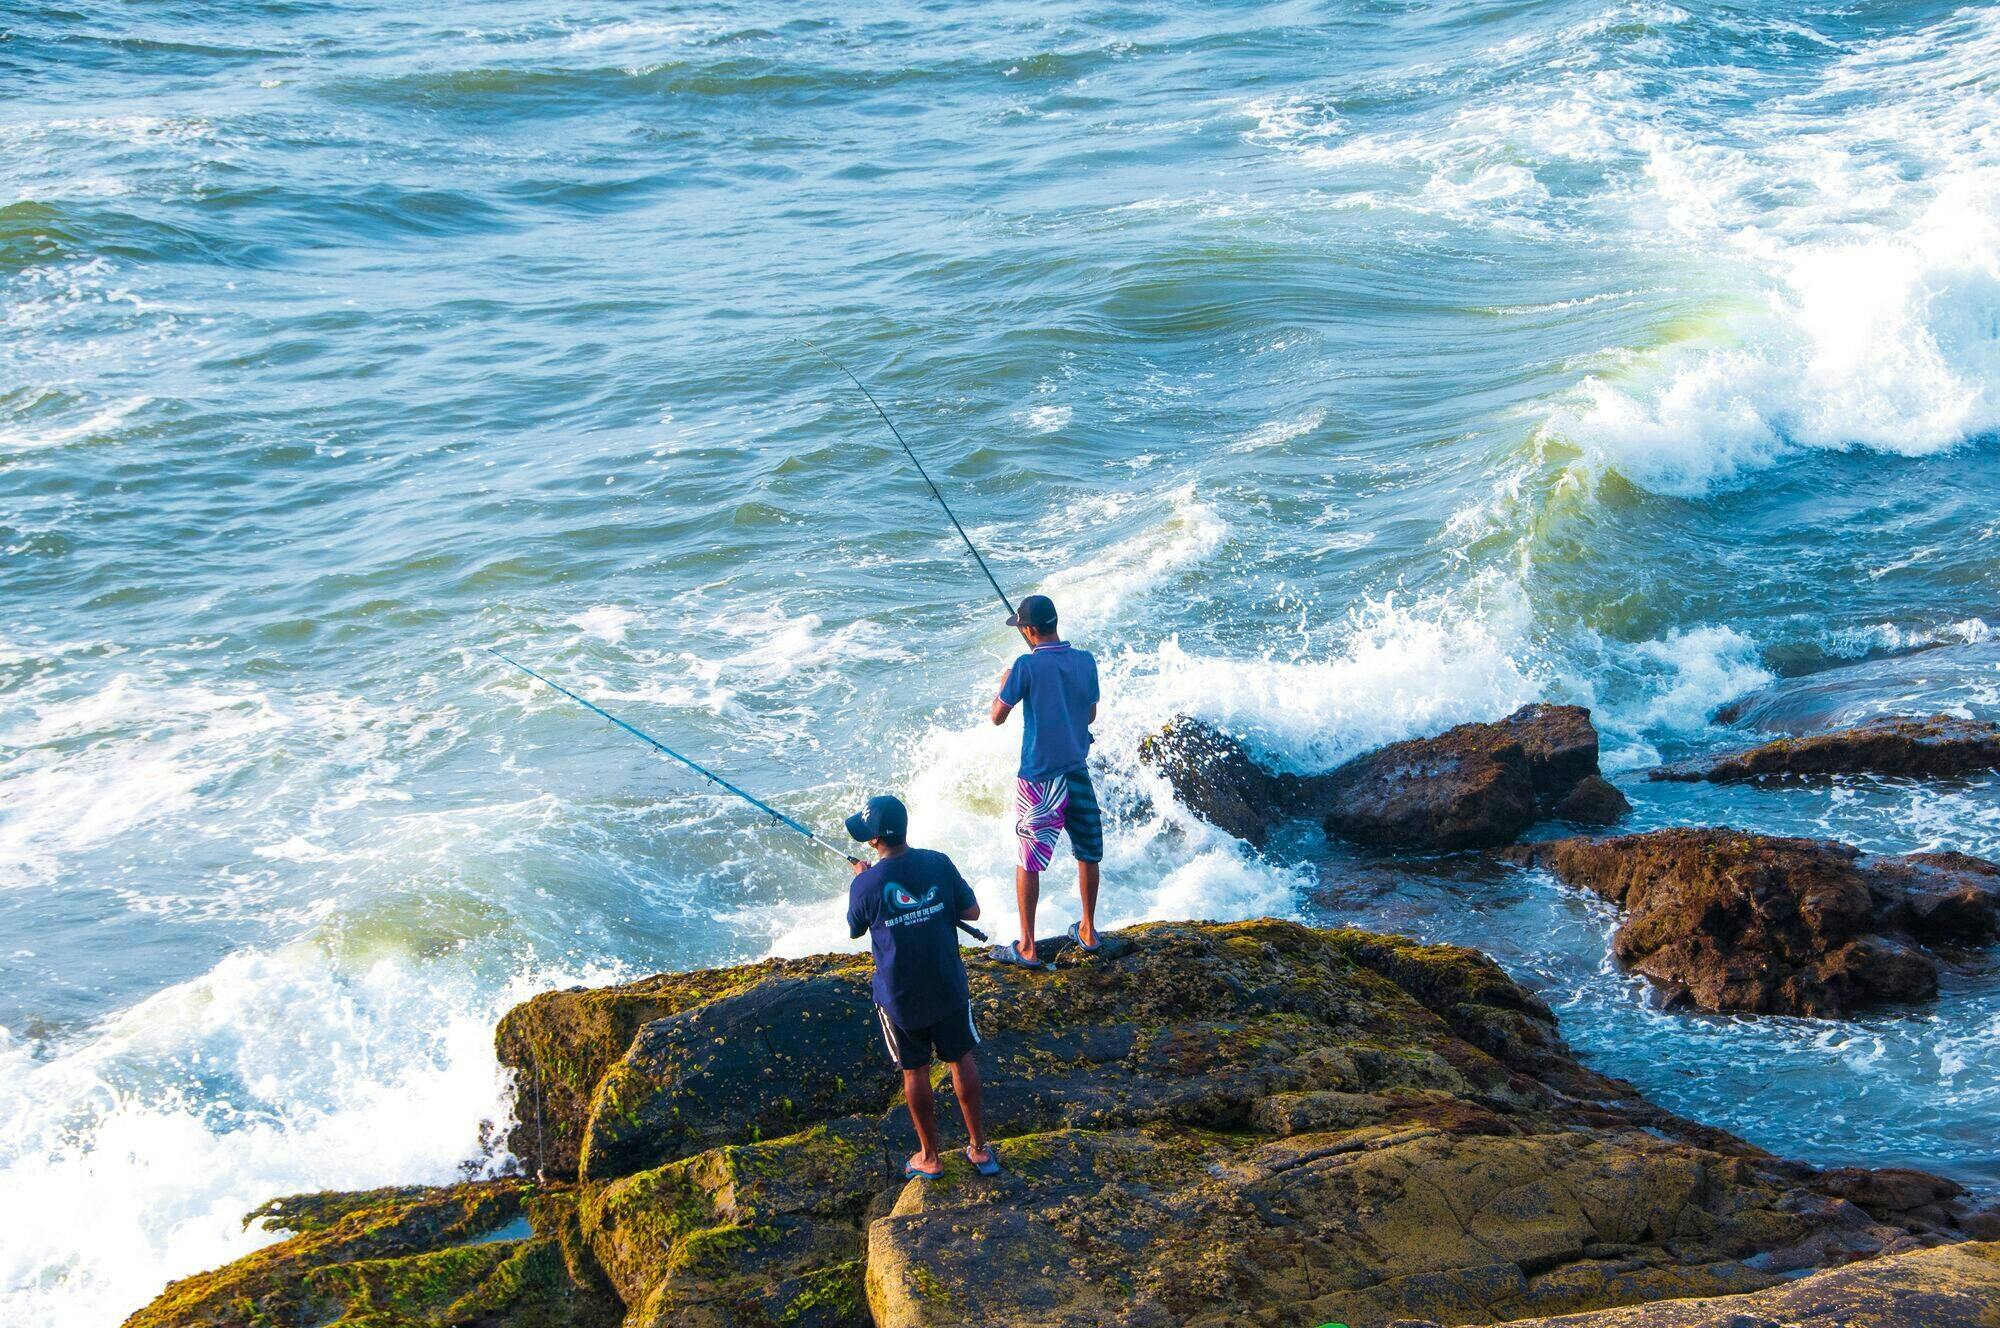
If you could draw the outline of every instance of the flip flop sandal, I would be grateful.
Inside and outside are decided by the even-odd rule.
[[[988,1158],[984,1163],[973,1160],[970,1145],[965,1151],[966,1159],[980,1176],[991,1177],[999,1175],[1002,1170],[996,1148],[989,1144],[987,1148]]]
[[[904,1175],[906,1179],[915,1179],[928,1182],[942,1179],[944,1172],[932,1173],[924,1171],[911,1164],[906,1163]]]
[[[1020,953],[1017,943],[1008,943],[993,946],[991,957],[995,962],[1005,965],[1011,965],[1033,970],[1042,970],[1047,966],[1038,959],[1029,959]]]
[[[1080,939],[1080,922],[1070,924],[1067,934],[1080,950],[1087,954],[1095,954],[1102,946],[1103,938],[1100,932],[1098,944],[1093,945],[1084,945]]]

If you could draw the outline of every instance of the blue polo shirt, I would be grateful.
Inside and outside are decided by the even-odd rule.
[[[932,850],[911,849],[898,856],[879,860],[852,879],[848,917],[851,938],[870,934],[875,962],[873,997],[895,1024],[904,1029],[924,1029],[962,1010],[968,1001],[967,977],[956,939],[956,921],[977,904],[972,890],[948,856]]]
[[[1015,660],[999,692],[1000,701],[1020,708],[1024,724],[1019,777],[1040,783],[1085,767],[1092,738],[1089,727],[1091,710],[1100,701],[1097,668],[1093,655],[1063,642],[1042,644]]]

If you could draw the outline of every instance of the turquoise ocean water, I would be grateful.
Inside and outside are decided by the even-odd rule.
[[[1580,1052],[1674,1108],[1819,1163],[1913,1162],[2000,1187],[2000,973],[1980,959],[1953,966],[1937,1007],[1845,1023],[1668,1017],[1605,959],[1611,915],[1543,878],[1450,860],[1382,868],[1297,832],[1260,855],[1190,819],[1130,756],[1139,735],[1181,710],[1226,722],[1301,769],[1542,697],[1592,704],[1640,825],[1711,823],[2000,855],[2000,795],[1991,782],[1750,792],[1644,784],[1644,766],[1739,739],[1709,722],[1716,705],[1775,683],[1827,709],[1810,669],[1851,660],[1842,714],[1921,706],[2000,718],[2000,127],[2000,9],[1902,3],[794,4],[0,0],[0,1195],[0,1320],[109,1326],[175,1277],[254,1248],[237,1217],[273,1193],[442,1179],[492,1166],[481,1127],[505,1114],[489,1028],[508,1004],[546,986],[842,945],[839,868],[478,650],[501,645],[823,826],[867,791],[905,791],[921,838],[958,856],[994,915],[1006,912],[1013,732],[982,718],[1011,642],[986,588],[864,400],[787,338],[812,336],[876,387],[1014,593],[1047,591],[1107,674],[1101,737],[1111,919],[1289,913],[1478,944],[1551,999]]]

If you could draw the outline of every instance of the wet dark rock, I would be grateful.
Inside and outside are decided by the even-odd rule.
[[[1813,1180],[1813,1189],[1849,1201],[1873,1212],[1910,1212],[1965,1195],[1963,1188],[1950,1180],[1920,1171],[1902,1168],[1834,1168],[1822,1172]]]
[[[2000,924],[2000,867],[1963,854],[1866,855],[1837,842],[1755,835],[1724,829],[1672,829],[1607,839],[1565,839],[1505,850],[1503,857],[1539,867],[1621,905],[1626,915],[1612,942],[1618,959],[1661,984],[1670,1001],[1706,1010],[1840,1017],[1871,1006],[1929,999],[1937,992],[1937,965],[1929,946],[1990,944]]]
[[[1630,802],[1617,787],[1598,775],[1592,774],[1579,781],[1571,791],[1550,809],[1550,817],[1576,824],[1598,826],[1614,824],[1632,811]]]
[[[1489,847],[1511,842],[1536,820],[1555,815],[1612,816],[1623,813],[1622,796],[1583,783],[1598,779],[1598,737],[1584,707],[1529,705],[1500,722],[1463,724],[1435,737],[1397,743],[1354,759],[1327,775],[1325,794],[1331,804],[1324,821],[1328,832],[1359,843],[1395,848],[1442,850]]]
[[[1434,737],[1405,741],[1362,755],[1325,774],[1298,776],[1259,764],[1238,739],[1198,720],[1180,716],[1141,744],[1140,759],[1165,774],[1183,805],[1215,826],[1259,844],[1286,818],[1320,819],[1329,833],[1354,842],[1393,849],[1448,850],[1494,846],[1511,842],[1537,820],[1553,817],[1593,825],[1613,823],[1630,809],[1622,794],[1598,773],[1598,737],[1585,708],[1531,704],[1498,723],[1466,723]]]
[[[1452,1324],[1773,1289],[1800,1272],[1964,1238],[1981,1219],[1952,1183],[1911,1170],[1818,1172],[1666,1112],[1572,1058],[1547,1007],[1474,950],[1270,921],[1133,927],[1097,956],[1051,944],[1059,964],[1045,973],[976,964],[972,982],[989,1121],[1006,1173],[984,1181],[949,1147],[942,1181],[903,1180],[910,1135],[866,1005],[867,959],[824,955],[540,996],[508,1015],[499,1044],[517,1083],[517,1148],[528,1167],[584,1180],[506,1181],[283,1199],[258,1214],[298,1234],[223,1269],[178,1283],[130,1321],[133,1328],[339,1322],[494,1328],[827,1328],[1386,1321],[1405,1316]],[[952,1145],[957,1115],[946,1102],[940,1117]]]
[[[1802,737],[1778,739],[1747,750],[1664,767],[1648,772],[1653,780],[1716,783],[1814,778],[1862,774],[1894,777],[1949,778],[2000,770],[2000,725],[1939,714],[1928,718],[1885,717],[1847,728]]]
[[[1197,816],[1229,834],[1260,845],[1282,820],[1296,816],[1302,790],[1288,786],[1279,773],[1257,763],[1240,740],[1199,719],[1181,715],[1141,741],[1138,752],[1141,763],[1160,771],[1170,782],[1179,801]]]

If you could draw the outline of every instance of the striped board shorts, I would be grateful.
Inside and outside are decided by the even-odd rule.
[[[1044,781],[1017,778],[1017,806],[1016,831],[1019,847],[1019,865],[1028,871],[1045,871],[1052,859],[1057,839],[1066,829],[1077,862],[1101,862],[1104,853],[1101,816],[1096,794],[1087,769],[1079,769]]]

